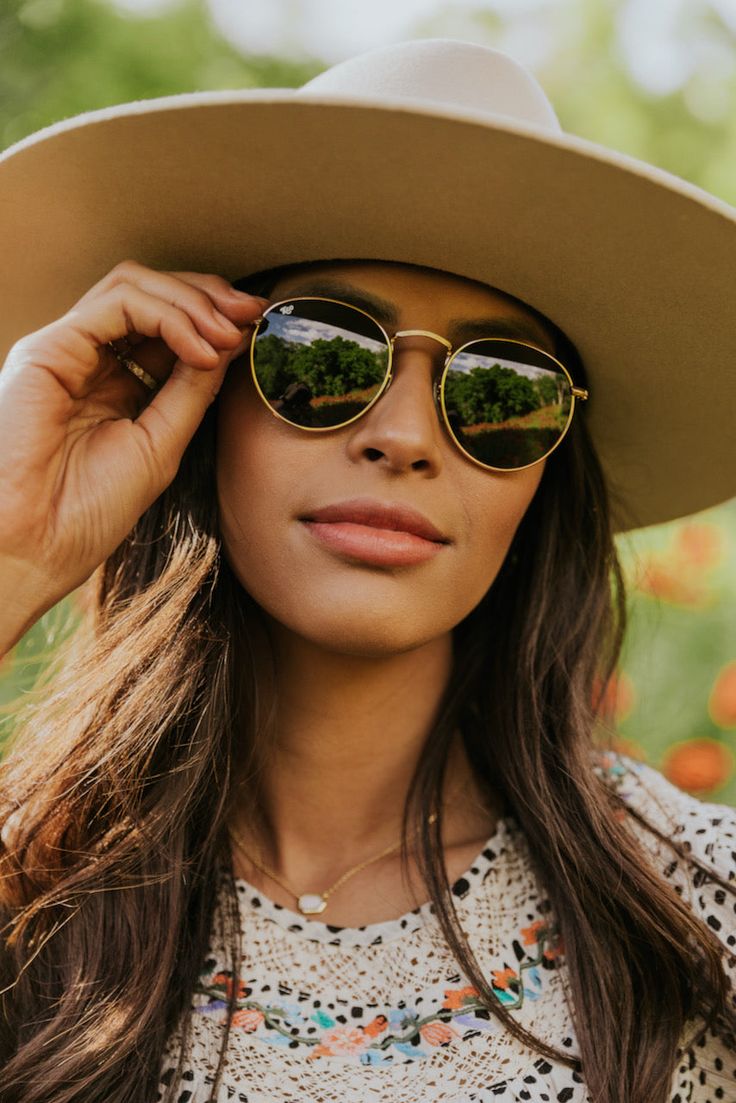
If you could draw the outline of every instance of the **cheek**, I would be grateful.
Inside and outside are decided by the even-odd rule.
[[[535,493],[543,475],[545,463],[515,473],[482,475],[484,485],[474,493],[469,492],[467,497],[470,505],[474,545],[497,548],[506,551]]]
[[[305,551],[305,537],[296,518],[306,511],[308,503],[327,499],[330,495],[310,488],[310,478],[320,467],[319,457],[329,480],[330,468],[324,461],[328,443],[321,448],[310,436],[293,429],[268,412],[246,373],[232,378],[228,375],[218,398],[216,446],[216,479],[220,530],[224,555],[241,585],[267,614],[301,634],[308,634],[312,625],[318,630],[325,601],[321,587],[324,572],[315,572],[313,559]]]
[[[465,551],[462,577],[458,578],[457,602],[466,604],[468,613],[478,604],[494,581],[503,563],[516,531],[534,496],[544,473],[546,461],[519,472],[506,474],[498,474],[470,471],[468,480],[460,489],[465,515]]]
[[[279,422],[268,413],[259,399],[243,365],[242,374],[228,374],[218,398],[216,458],[216,479],[221,533],[226,554],[241,579],[244,572],[250,573],[251,563],[256,555],[262,557],[268,555],[271,535],[277,540],[279,522],[283,525],[283,510],[289,503],[288,488],[293,488],[298,478],[298,468],[293,447],[284,446]]]

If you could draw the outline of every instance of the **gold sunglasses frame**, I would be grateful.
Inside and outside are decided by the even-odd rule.
[[[389,389],[393,376],[394,341],[401,336],[425,336],[435,339],[445,346],[447,353],[440,375],[433,385],[433,397],[441,410],[443,423],[453,443],[465,457],[485,470],[506,473],[524,470],[537,464],[548,458],[562,442],[568,431],[576,408],[576,400],[585,401],[589,398],[589,389],[576,386],[567,367],[552,354],[528,342],[504,337],[475,338],[453,350],[452,343],[440,335],[429,331],[414,329],[397,331],[392,338],[380,323],[368,311],[342,300],[315,295],[290,296],[271,304],[255,322],[250,344],[250,366],[252,379],[259,395],[267,409],[276,417],[291,427],[307,432],[328,432],[343,428],[364,416]],[[265,316],[279,307],[301,301],[316,301],[327,302],[354,310],[362,314],[376,326],[384,336],[389,352],[385,377],[376,395],[359,413],[345,421],[333,426],[300,426],[279,414],[271,405],[261,388],[255,371],[254,354],[256,339]],[[481,342],[498,341],[504,344],[514,344],[530,349],[552,361],[567,377],[571,390],[571,404],[567,422],[557,441],[543,456],[521,467],[505,468],[494,467],[477,459],[465,450],[453,433],[445,405],[444,385],[450,365],[457,355],[470,345]]]

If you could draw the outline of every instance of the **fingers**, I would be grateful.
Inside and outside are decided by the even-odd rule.
[[[133,262],[124,262],[86,292],[63,316],[15,342],[0,369],[0,511],[4,517],[4,556],[25,563],[41,558],[46,572],[54,577],[54,592],[67,592],[104,559],[176,474],[185,449],[222,384],[231,359],[247,349],[264,302],[252,296],[235,296],[223,278],[211,274],[159,272]],[[155,393],[117,362],[108,344],[123,338],[131,344],[130,356],[161,383]]]
[[[153,466],[154,475],[162,489],[172,481],[177,471],[181,457],[207,410],[223,383],[229,363],[247,348],[252,336],[252,326],[248,326],[236,348],[220,353],[216,367],[207,372],[203,372],[179,359],[161,389],[157,391],[132,424],[132,428],[140,435],[140,450]]]
[[[124,337],[136,347],[136,361],[162,383],[177,358],[204,372],[216,368],[222,348],[234,349],[240,343],[243,327],[262,312],[263,300],[234,291],[223,278],[211,274],[183,273],[184,278],[124,260],[96,284],[62,317],[21,339],[22,359],[47,367],[74,399],[87,395],[103,365],[109,366],[107,343]],[[224,311],[214,304],[213,294]]]
[[[268,300],[237,290],[222,277],[215,274],[186,271],[178,272],[158,271],[129,260],[117,265],[96,287],[106,290],[119,284],[132,282],[143,290],[161,298],[184,310],[190,315],[205,339],[211,342],[220,340],[220,331],[227,332],[233,324],[239,329],[254,319],[268,304]]]
[[[254,323],[257,317],[270,304],[268,299],[237,290],[225,279],[218,274],[189,271],[161,272],[145,268],[141,274],[142,285],[153,290],[165,286],[167,281],[157,277],[169,277],[171,281],[179,280],[209,296],[216,308],[238,326],[240,334],[244,325]],[[160,384],[168,378],[176,358],[175,354],[170,352],[163,340],[134,334],[127,339],[131,346],[135,347],[134,360]],[[120,278],[121,270],[136,271],[136,262],[121,262],[110,274],[111,281]],[[151,391],[139,380],[137,390],[142,398],[151,397]],[[235,348],[230,359],[245,349]]]
[[[219,312],[239,325],[251,320],[254,303],[264,307],[269,301],[235,289],[227,280],[217,274],[186,271],[168,272],[150,268],[133,260],[124,260],[117,264],[80,299],[77,305],[96,298],[121,282],[132,282],[153,294],[191,311],[197,305],[206,312]]]
[[[4,384],[39,369],[60,385],[55,416],[62,423],[79,416],[88,426],[96,419],[124,418],[133,429],[148,470],[162,487],[175,475],[183,451],[222,383],[230,360],[248,347],[255,323],[268,301],[234,290],[226,280],[215,274],[188,272],[162,272],[128,260],[117,265],[83,295],[65,315],[15,342],[3,370]],[[155,393],[117,361],[109,344],[125,338],[131,347],[129,356],[160,384]],[[148,404],[139,412],[143,398]]]
[[[215,274],[181,271],[168,274],[201,289],[211,297],[219,310],[238,323],[244,318],[248,321],[252,320],[252,315],[249,311],[250,304],[254,302],[258,303],[261,310],[269,305],[269,300],[236,289],[222,277]]]
[[[191,307],[197,301],[206,311],[208,298],[219,311],[219,318],[224,318],[223,336],[213,341],[218,349],[222,346],[231,347],[232,338],[227,325],[228,321],[236,325],[239,341],[243,326],[252,322],[269,303],[267,299],[236,290],[220,275],[186,271],[169,273],[143,269],[140,278],[140,285],[152,292],[164,293],[169,286],[173,302]],[[147,337],[137,333],[129,333],[125,343],[136,350],[130,353],[139,365],[160,384],[167,378],[177,357],[176,353],[171,351],[163,339]],[[197,293],[190,295],[186,288],[176,287],[176,280],[188,285]],[[145,394],[145,384],[139,383],[137,390]],[[118,351],[127,352],[124,346]]]

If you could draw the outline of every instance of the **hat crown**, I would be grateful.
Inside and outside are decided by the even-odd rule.
[[[342,94],[374,101],[378,98],[399,99],[483,112],[491,116],[503,116],[558,132],[562,129],[551,103],[536,78],[511,56],[486,46],[450,39],[417,39],[371,50],[338,63],[321,73],[297,90],[297,97],[320,97],[324,94]]]

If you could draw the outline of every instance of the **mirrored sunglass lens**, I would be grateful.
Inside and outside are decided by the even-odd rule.
[[[474,458],[493,467],[511,469],[528,465],[542,458],[562,436],[570,418],[572,395],[569,380],[550,357],[534,349],[511,342],[495,339],[474,342],[457,354],[450,364],[445,383],[445,404],[452,432],[462,447]]]
[[[253,368],[259,387],[270,406],[281,416],[296,425],[311,428],[333,427],[350,420],[362,412],[376,396],[386,376],[389,349],[382,331],[370,318],[355,308],[315,299],[296,299],[267,310],[253,344]]]

